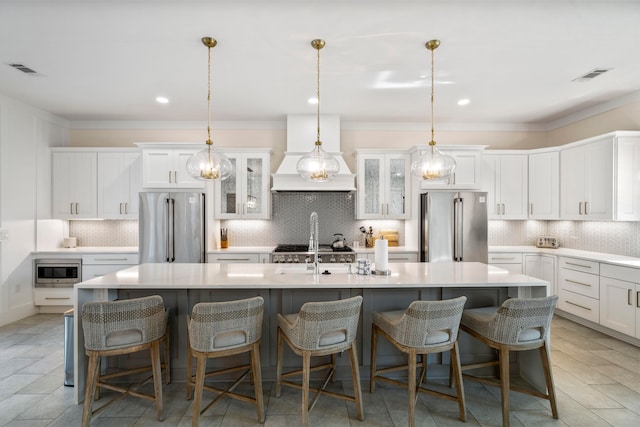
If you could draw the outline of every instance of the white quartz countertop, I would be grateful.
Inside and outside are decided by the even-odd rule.
[[[328,275],[320,274],[316,276],[300,265],[266,264],[183,264],[178,263],[160,264],[142,264],[86,281],[75,285],[76,289],[128,289],[137,288],[172,289],[298,289],[307,287],[320,288],[388,288],[393,287],[404,288],[427,287],[512,287],[523,286],[546,287],[548,292],[548,282],[481,263],[451,262],[453,263],[396,263],[390,265],[391,276],[366,276],[347,273],[347,266],[343,264],[335,264],[328,266],[322,266],[321,271],[327,268],[333,269],[334,273]]]
[[[53,248],[51,249],[34,251],[33,254],[38,256],[47,255],[63,255],[67,254],[76,255],[100,253],[138,253],[140,249],[136,246],[128,246],[106,247],[98,247],[80,246],[82,247],[70,248]]]
[[[208,254],[231,253],[271,253],[276,246],[232,246],[224,249],[219,248],[217,249],[209,249]],[[388,248],[389,252],[418,252],[415,248],[411,249],[404,246],[390,246]],[[349,246],[357,253],[374,253],[374,248],[357,247],[357,248]]]
[[[565,256],[624,266],[631,267],[640,268],[640,258],[611,254],[588,251],[566,248],[551,249],[543,248],[538,248],[534,246],[490,246],[488,252],[533,253],[543,253],[561,256]]]

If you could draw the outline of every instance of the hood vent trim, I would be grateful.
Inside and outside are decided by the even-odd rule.
[[[334,156],[340,165],[339,173],[331,180],[326,182],[308,182],[301,178],[297,171],[297,161],[313,148],[313,144],[316,139],[317,125],[317,117],[312,115],[288,115],[287,120],[287,150],[284,154],[284,158],[276,172],[272,174],[272,191],[309,191],[316,192],[329,191],[350,192],[355,191],[355,174],[352,174],[339,149],[340,145],[340,125],[339,116],[335,115],[321,116],[321,138],[324,150]]]

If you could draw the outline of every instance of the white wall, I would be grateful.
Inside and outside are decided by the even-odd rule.
[[[9,238],[0,242],[0,326],[35,313],[33,301],[31,253],[37,248],[38,234],[38,218],[47,219],[51,217],[51,175],[50,146],[68,145],[69,133],[67,123],[49,114],[0,95],[0,228],[7,231]],[[60,226],[57,222],[54,229]]]

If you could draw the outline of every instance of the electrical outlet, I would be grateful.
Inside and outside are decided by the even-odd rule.
[[[9,238],[9,236],[8,229],[0,229],[0,240],[8,240]]]

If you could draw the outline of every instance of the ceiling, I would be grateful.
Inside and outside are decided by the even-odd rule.
[[[543,126],[592,107],[640,95],[640,1],[542,0],[463,1],[343,0],[252,1],[246,0],[171,1],[155,0],[83,0],[0,0],[0,93],[35,106],[72,121],[206,121],[207,49],[200,40],[204,35],[218,39],[218,46],[212,50],[212,117],[215,121],[283,121],[287,114],[316,114],[316,107],[306,101],[316,93],[316,52],[309,44],[314,37],[326,40],[326,47],[320,51],[321,113],[340,115],[343,122],[429,123],[430,52],[424,47],[426,41],[437,37],[442,44],[435,52],[435,120],[442,123]],[[612,69],[587,83],[571,81],[596,68]],[[37,71],[37,76],[27,75],[9,66],[17,62]],[[163,106],[154,100],[161,94],[171,101]],[[462,107],[456,103],[466,97],[471,103]]]

